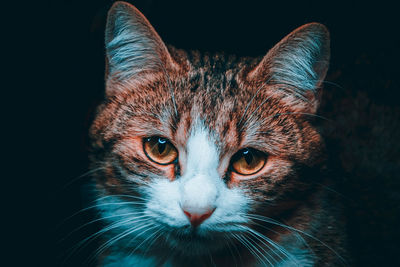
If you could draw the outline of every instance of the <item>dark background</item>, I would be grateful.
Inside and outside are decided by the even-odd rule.
[[[332,110],[327,112],[331,119],[339,121],[340,130],[332,130],[332,150],[339,154],[341,149],[348,149],[357,153],[344,153],[337,157],[342,165],[344,178],[338,190],[345,198],[349,223],[350,247],[355,259],[354,266],[400,266],[399,253],[400,225],[398,213],[400,208],[398,135],[399,131],[399,35],[397,7],[381,1],[191,1],[138,0],[130,2],[144,13],[165,42],[179,48],[207,51],[223,51],[244,56],[260,56],[291,31],[304,23],[316,21],[325,24],[331,32],[331,65],[327,79],[336,84],[326,89],[332,91],[326,104]],[[12,266],[59,266],[65,251],[76,243],[77,239],[60,240],[75,228],[88,220],[84,215],[57,226],[66,218],[81,208],[85,197],[81,193],[81,186],[87,178],[83,177],[69,184],[87,170],[87,130],[94,108],[102,98],[104,87],[104,46],[103,34],[107,11],[114,1],[65,1],[57,0],[39,3],[19,4],[12,9],[4,9],[2,13],[13,17],[7,21],[16,39],[3,34],[2,40],[17,49],[21,57],[11,61],[9,68],[15,96],[3,98],[3,102],[12,106],[5,115],[6,121],[10,113],[15,115],[5,128],[12,137],[17,138],[16,142],[5,140],[6,145],[12,145],[12,152],[8,156],[11,162],[13,186],[2,186],[7,199],[5,220],[12,228],[3,228],[11,237],[10,241]],[[337,132],[344,133],[345,141],[336,146],[334,142],[344,137]],[[79,259],[70,261],[69,266],[78,266]],[[15,56],[10,50],[3,50],[3,55]],[[333,110],[340,110],[339,116]]]

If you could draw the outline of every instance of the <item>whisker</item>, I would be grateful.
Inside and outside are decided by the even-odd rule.
[[[166,227],[161,227],[158,232],[158,235],[153,238],[153,239],[148,245],[146,249],[143,254],[145,256],[150,248],[154,243],[157,239],[163,235],[163,231],[165,228]]]
[[[279,245],[275,242],[269,238],[268,238],[260,233],[252,229],[249,229],[249,231],[253,234],[266,241],[287,258],[291,260],[294,264],[295,262],[297,266],[298,264],[298,263],[295,257],[283,247]],[[282,261],[284,259],[277,253],[273,250],[272,250]]]
[[[104,206],[113,205],[129,205],[127,204],[134,205],[139,205],[145,203],[137,202],[116,202],[114,203],[103,203],[90,206],[91,207],[84,208],[76,212],[62,221],[56,228],[59,228],[68,221],[74,217],[86,211],[96,208]]]
[[[346,89],[342,86],[334,82],[324,80],[323,82],[322,80],[322,83],[335,86],[336,87],[340,89],[344,90]]]
[[[64,190],[70,186],[74,183],[81,179],[86,177],[98,171],[103,170],[106,168],[104,167],[97,167],[99,168],[92,169],[82,174],[75,178],[63,185],[61,189],[58,191],[60,191]]]
[[[277,253],[273,250],[271,248],[268,244],[264,244],[266,243],[256,235],[251,231],[250,231],[251,229],[247,227],[243,227],[243,229],[259,241],[263,244],[271,251],[275,254],[282,260],[284,259]],[[263,239],[265,239],[269,244],[272,241],[264,236],[263,235]],[[261,249],[269,256],[271,255],[261,247],[263,246],[260,246]]]
[[[163,227],[162,227],[145,239],[138,245],[136,246],[134,250],[133,250],[129,253],[128,257],[134,254],[134,252],[138,249],[144,244],[148,241],[149,241],[147,247],[143,253],[143,257],[145,257],[147,253],[150,248],[159,237],[162,236],[163,232],[161,231],[165,228]],[[134,241],[137,237],[150,230],[157,228],[159,226],[155,226],[146,230],[142,233],[137,236],[128,243],[128,245]]]
[[[301,112],[289,112],[285,113],[278,113],[271,116],[266,117],[265,119],[276,117],[283,115],[305,115],[320,118],[330,122],[334,122],[334,121],[323,116],[318,115],[316,114]]]
[[[350,201],[354,203],[355,203],[355,200],[352,199],[339,192],[336,190],[321,183],[317,183],[317,182],[315,183],[327,190],[331,192],[336,193],[336,194],[344,199],[348,200],[346,201]]]
[[[268,84],[268,83],[271,79],[270,77],[266,82],[259,86],[256,92],[252,97],[246,106],[241,118],[239,121],[238,125],[241,125],[241,123],[245,116],[251,104],[252,103],[259,92],[263,87],[264,85]]]
[[[312,249],[303,237],[298,233],[288,229],[292,234],[296,236],[296,238],[300,240],[308,249],[314,253]],[[280,235],[280,233],[270,228],[255,222],[249,217],[248,217],[251,221],[251,224],[254,225],[258,226],[265,229],[278,235]],[[267,237],[258,232],[258,234],[259,234],[263,236],[268,239]],[[247,216],[245,213],[243,216],[247,217]],[[271,242],[273,242],[270,238]],[[279,244],[274,243],[277,245]],[[255,231],[254,228],[253,230]]]
[[[209,249],[207,250],[210,260],[210,264],[211,262],[212,266],[216,267],[216,265],[214,261],[211,253]]]
[[[310,102],[308,98],[303,93],[310,90],[306,90],[299,88],[299,87],[288,82],[278,81],[280,82],[276,82],[272,84],[275,85],[283,85],[288,87],[280,87],[279,90],[286,91],[290,90],[290,93],[295,95],[297,97],[306,102]],[[312,92],[315,92],[315,90],[312,90]]]
[[[273,96],[270,96],[265,99],[263,101],[250,115],[249,117],[248,115],[247,121],[251,121],[250,120],[259,109]]]
[[[142,235],[146,232],[151,229],[152,229],[156,228],[154,226],[152,227],[147,224],[141,224],[143,225],[137,228],[129,229],[117,235],[106,242],[97,249],[95,254],[88,259],[88,262],[90,262],[97,258],[98,256],[108,248],[112,246],[112,245],[125,237],[142,229],[147,227],[149,228],[145,230],[135,237],[137,237]],[[149,221],[150,221],[150,219],[146,220]]]
[[[106,220],[111,218],[127,216],[132,215],[143,214],[143,212],[131,212],[133,213],[128,213],[120,214],[109,216],[99,218],[86,223],[71,231],[70,233],[60,240],[57,242],[62,242],[65,240],[74,233],[89,225],[99,221]],[[147,217],[149,215],[145,215],[136,217],[134,218],[137,218]]]
[[[79,250],[83,249],[84,247],[88,245],[95,239],[101,235],[107,232],[117,228],[127,223],[135,221],[136,218],[131,218],[124,220],[115,222],[100,230],[86,238],[80,241],[80,242],[70,249],[70,251],[64,260],[64,263],[75,253]],[[143,222],[150,221],[150,217],[146,219],[138,220],[135,222]]]
[[[234,236],[249,250],[251,254],[257,258],[261,263],[265,264],[261,257],[257,254],[257,251],[261,254],[256,247],[254,251],[254,245],[253,245],[249,242],[245,236],[235,235],[234,233],[233,237]]]
[[[160,65],[167,79],[166,80],[170,91],[171,97],[172,102],[174,107],[175,115],[178,116],[177,106],[176,103],[175,96],[172,85],[170,77],[163,63],[161,62],[160,61]]]
[[[233,252],[230,245],[231,243],[232,245],[231,240],[232,239],[228,238],[227,237],[225,234],[225,239],[224,239],[228,249],[234,260],[235,265],[236,267],[238,266],[237,263],[236,257]],[[237,250],[236,245],[235,248],[237,252],[239,255],[240,257],[240,255]]]
[[[274,264],[267,258],[272,256],[261,246],[261,245],[256,242],[253,243],[256,244],[252,246],[256,247],[254,246],[256,245],[265,253],[261,253],[260,251],[260,255],[272,266],[274,266]],[[270,250],[276,254],[276,252],[272,250],[267,246]],[[253,236],[249,236],[250,241],[254,239],[250,239],[250,237],[255,237]],[[273,257],[272,259],[276,262],[277,262]]]
[[[109,195],[97,198],[91,203],[99,202],[97,201],[103,200],[107,198],[118,197],[122,197],[135,199],[145,201],[147,201],[147,199],[132,195],[117,194],[115,195]]]
[[[252,250],[250,249],[249,249],[248,245],[241,240],[238,235],[234,234],[231,234],[232,237],[238,241],[239,241],[239,243],[243,245],[253,256],[255,256]]]
[[[304,235],[318,242],[330,250],[346,265],[346,260],[338,253],[335,250],[325,243],[312,235],[307,233],[303,231],[290,226],[286,225],[275,220],[270,218],[259,215],[253,214],[248,214],[247,216],[248,218],[262,221],[276,225],[277,225],[289,230],[295,231]]]

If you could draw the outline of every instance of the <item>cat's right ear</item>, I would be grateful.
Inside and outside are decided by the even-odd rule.
[[[294,93],[301,95],[316,91],[320,86],[328,70],[330,54],[330,41],[328,29],[324,25],[317,23],[309,23],[298,28],[289,34],[271,49],[258,65],[249,75],[249,79],[256,79],[268,81],[269,85],[275,83],[279,84],[293,85]]]
[[[128,3],[119,1],[114,3],[108,13],[105,35],[106,57],[106,80],[112,79],[121,82],[133,78],[138,77],[139,74],[163,71],[174,64],[166,47],[160,37],[142,13],[132,5]]]
[[[326,27],[318,23],[309,23],[298,28],[289,34],[273,47],[261,61],[247,76],[250,81],[264,82],[266,84],[278,86],[284,90],[275,90],[275,92],[283,94],[286,102],[290,102],[292,107],[308,113],[315,113],[319,104],[319,92],[328,69],[330,54],[330,42],[329,33]]]

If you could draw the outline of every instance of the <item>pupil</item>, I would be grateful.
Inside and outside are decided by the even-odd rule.
[[[252,152],[251,154],[249,150],[246,150],[243,152],[246,163],[249,165],[251,164],[253,160],[253,157]]]
[[[166,140],[164,140],[160,138],[159,137],[158,144],[158,148],[159,154],[162,154],[164,151],[166,147]]]

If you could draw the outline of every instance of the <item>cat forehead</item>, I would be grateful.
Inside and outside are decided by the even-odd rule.
[[[128,124],[132,130],[125,131],[135,134],[146,135],[161,135],[176,141],[181,144],[186,144],[190,133],[196,121],[201,121],[214,137],[219,147],[228,150],[232,147],[237,147],[245,138],[255,140],[257,132],[268,132],[274,112],[283,112],[281,102],[275,97],[271,98],[272,92],[265,83],[251,84],[246,78],[249,71],[258,63],[259,59],[241,58],[219,55],[211,55],[194,52],[183,52],[179,55],[182,68],[176,71],[170,70],[156,74],[142,74],[140,79],[136,78],[123,89],[116,96],[117,101],[116,107],[123,116],[116,117],[115,123]]]
[[[147,83],[137,84],[129,84],[129,90],[122,90],[119,98],[122,102],[119,108],[132,115],[130,120],[137,122],[134,127],[147,127],[146,124],[158,129],[160,134],[172,131],[168,136],[178,135],[183,142],[187,141],[188,135],[199,120],[215,136],[215,140],[220,140],[224,143],[239,142],[241,134],[249,136],[247,129],[239,129],[241,125],[247,122],[246,126],[252,130],[256,129],[258,119],[262,119],[261,113],[268,109],[269,103],[264,103],[261,109],[256,108],[262,100],[268,98],[268,90],[261,90],[257,92],[257,88],[247,84],[243,77],[243,69],[236,58],[228,60],[229,64],[224,65],[226,58],[215,56],[211,61],[209,56],[203,55],[200,61],[200,54],[196,59],[190,58],[192,66],[185,72],[172,72],[167,75],[162,74],[148,78]],[[250,122],[246,117],[252,113]]]
[[[156,75],[151,74],[144,77],[135,78],[125,84],[127,88],[120,89],[121,98],[126,98],[128,106],[133,106],[137,109],[149,110],[156,108],[155,112],[163,113],[166,109],[176,109],[180,116],[188,112],[195,112],[207,122],[211,116],[214,121],[215,116],[222,111],[227,112],[237,111],[250,97],[253,92],[247,89],[244,81],[239,59],[215,55],[211,56],[206,54],[194,53],[195,57],[189,53],[184,58],[181,54],[181,60],[186,57],[186,62],[184,70],[165,72],[161,72]]]
[[[179,73],[174,77],[176,80],[176,91],[177,105],[182,107],[183,110],[187,110],[187,105],[195,113],[207,122],[220,120],[224,121],[228,118],[232,120],[232,115],[238,115],[254,93],[254,91],[245,78],[248,71],[257,60],[248,58],[240,58],[233,56],[226,56],[223,54],[215,54],[211,55],[207,53],[193,52],[185,53],[186,62],[188,67],[185,73]],[[222,112],[226,116],[217,116]]]

